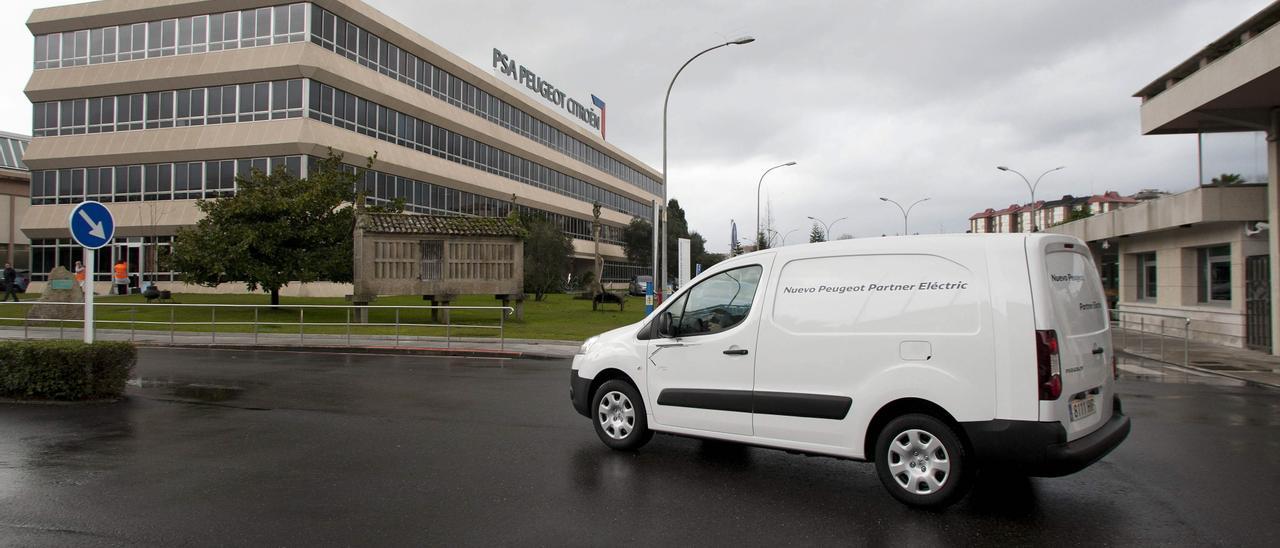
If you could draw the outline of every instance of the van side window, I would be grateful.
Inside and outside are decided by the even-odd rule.
[[[669,309],[672,314],[672,324],[678,328],[677,334],[682,337],[708,334],[727,330],[742,322],[748,316],[762,273],[762,267],[755,265],[723,272],[700,282]]]

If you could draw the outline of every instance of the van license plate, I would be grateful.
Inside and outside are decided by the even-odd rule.
[[[1091,394],[1084,398],[1071,401],[1071,421],[1077,421],[1097,413],[1095,396]]]

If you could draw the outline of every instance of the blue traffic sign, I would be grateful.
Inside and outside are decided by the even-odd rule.
[[[72,211],[69,218],[69,226],[73,239],[82,246],[91,249],[98,249],[110,244],[113,238],[115,226],[112,214],[103,204],[95,201],[86,201],[76,206]]]

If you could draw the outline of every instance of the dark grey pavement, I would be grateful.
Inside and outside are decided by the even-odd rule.
[[[612,453],[596,439],[587,420],[573,413],[567,398],[567,362],[204,350],[144,349],[129,399],[117,404],[70,406],[0,404],[0,545],[387,545],[816,544],[1183,545],[1272,546],[1280,543],[1274,489],[1280,486],[1280,392],[1210,377],[1168,375],[1160,364],[1142,364],[1141,378],[1121,381],[1125,407],[1134,420],[1132,436],[1112,455],[1082,473],[1059,479],[994,479],[957,505],[939,513],[909,510],[884,493],[870,465],[663,436],[635,454]]]

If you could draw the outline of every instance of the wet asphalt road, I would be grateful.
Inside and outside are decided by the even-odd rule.
[[[911,511],[885,494],[869,465],[659,435],[637,455],[611,452],[597,440],[587,420],[572,412],[567,396],[567,362],[256,352],[143,349],[129,399],[117,404],[66,406],[0,404],[0,545],[396,545],[501,543],[518,545],[683,544],[706,545],[844,544],[1183,545],[1274,546],[1280,542],[1275,490],[1280,484],[1280,391],[1162,375],[1159,367],[1144,367],[1140,378],[1121,382],[1121,393],[1135,426],[1129,439],[1108,458],[1077,475],[1055,479],[990,479],[967,498],[944,512]]]

